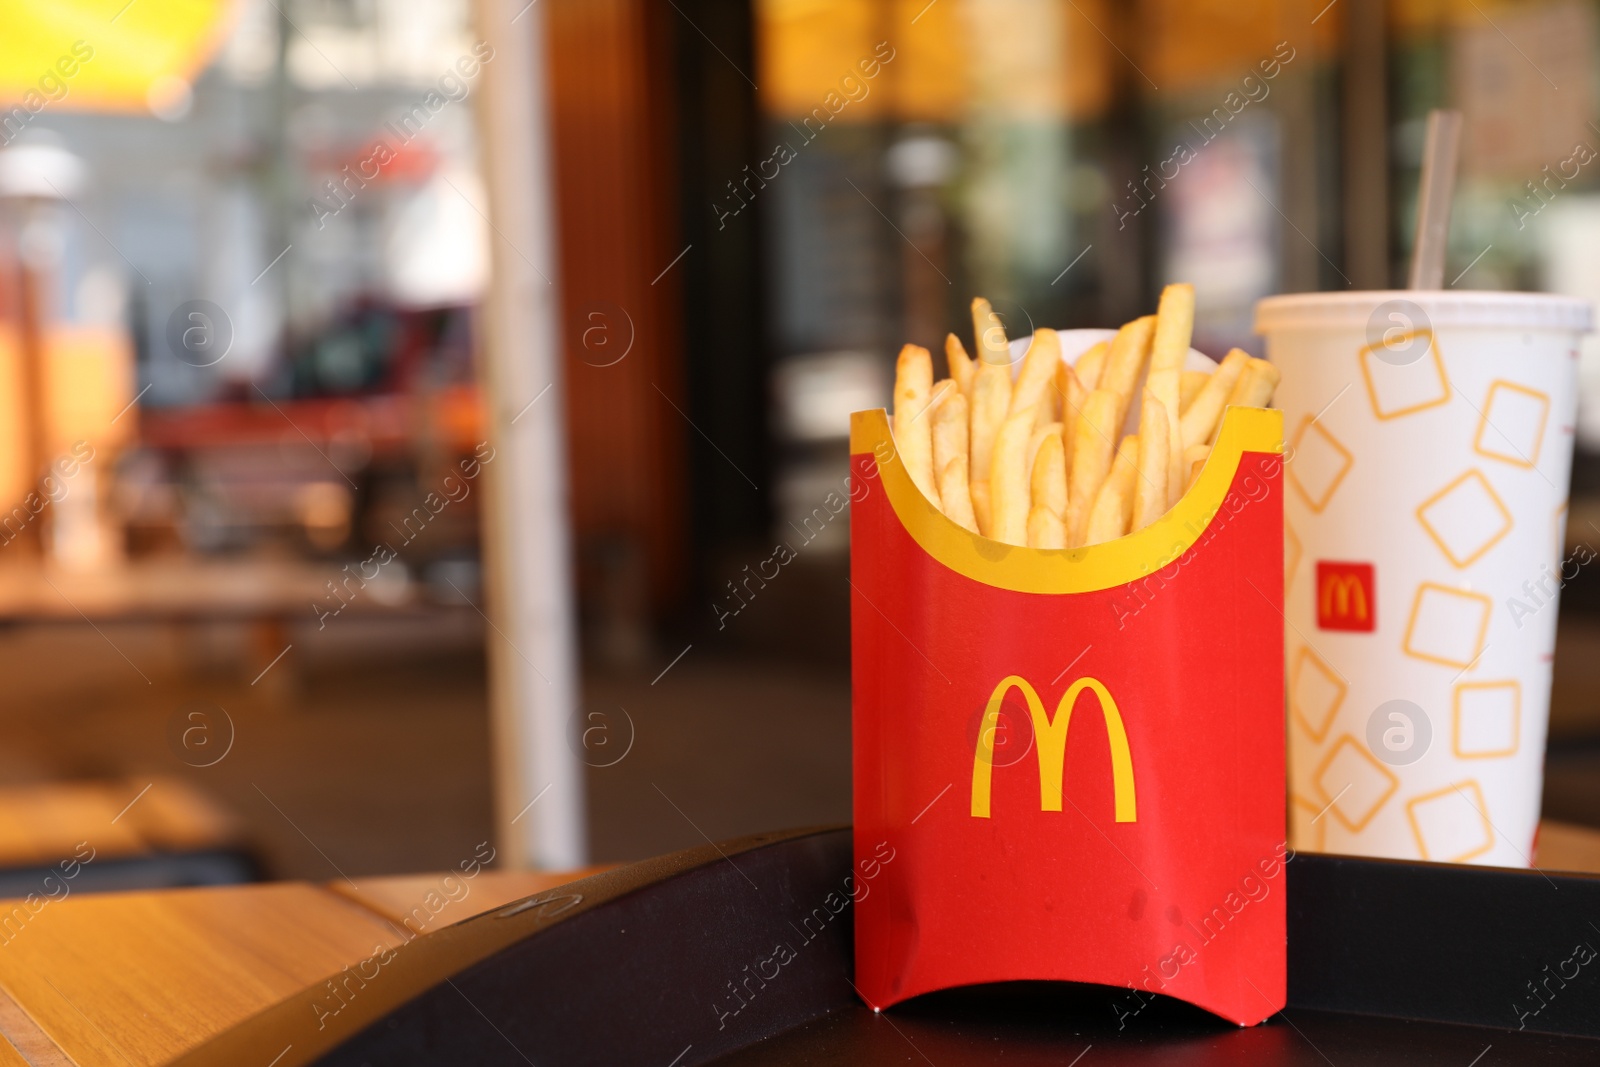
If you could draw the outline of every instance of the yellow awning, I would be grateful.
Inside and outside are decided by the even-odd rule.
[[[221,0],[0,0],[0,104],[8,111],[20,106],[35,114],[44,110],[145,111],[153,85],[175,78],[191,83],[223,39],[234,3]]]

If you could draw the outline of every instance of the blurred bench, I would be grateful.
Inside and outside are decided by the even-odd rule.
[[[257,877],[257,867],[243,843],[237,821],[203,794],[178,778],[143,777],[95,781],[57,782],[0,787],[0,897],[54,902],[79,893],[228,884],[250,881]],[[0,915],[0,945],[17,924],[16,908]]]

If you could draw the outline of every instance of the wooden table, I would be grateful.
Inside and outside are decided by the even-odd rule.
[[[469,879],[463,873],[376,878],[326,884],[287,883],[127,894],[81,895],[46,903],[33,913],[16,901],[0,902],[0,1038],[0,1067],[142,1067],[166,1062],[255,1013],[405,940],[601,869],[566,874],[481,871]]]

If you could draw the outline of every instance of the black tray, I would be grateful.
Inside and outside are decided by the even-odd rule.
[[[878,1016],[861,1006],[851,983],[851,912],[846,907],[819,932],[798,922],[841,887],[851,868],[850,830],[835,828],[763,835],[682,852],[597,875],[421,937],[397,949],[376,975],[334,1001],[321,985],[263,1012],[176,1062],[187,1065],[265,1062],[282,1049],[274,1065],[588,1064],[681,1067],[703,1064],[1074,1064],[1310,1064],[1335,1066],[1432,1063],[1474,1067],[1527,1062],[1600,1064],[1600,926],[1600,879],[1585,876],[1299,854],[1288,864],[1289,1008],[1259,1027],[1239,1028],[1170,998],[1069,983],[1016,983],[927,994]],[[779,942],[793,950],[772,975]]]

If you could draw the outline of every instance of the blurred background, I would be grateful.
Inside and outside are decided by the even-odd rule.
[[[510,556],[545,550],[504,519],[518,485],[492,478],[509,427],[547,419],[567,503],[543,516],[566,535],[579,674],[571,698],[538,708],[578,776],[575,798],[549,800],[582,836],[570,859],[629,860],[739,833],[849,819],[848,515],[829,502],[846,496],[848,412],[888,401],[893,355],[904,340],[939,348],[976,293],[990,297],[1010,331],[1114,325],[1152,309],[1164,282],[1196,283],[1198,348],[1261,350],[1250,329],[1254,301],[1275,292],[1402,285],[1427,109],[1459,107],[1467,122],[1447,277],[1454,288],[1547,290],[1600,299],[1600,2],[1288,0],[549,0],[517,10],[466,0],[81,0],[0,7],[0,834],[0,870],[51,860],[94,812],[116,813],[129,885],[444,869],[519,830],[520,804],[494,792],[521,707],[492,683],[494,662],[531,661],[507,629],[517,606],[481,547],[500,536]],[[486,386],[486,304],[507,264],[544,273],[507,229],[505,208],[535,188],[491,185],[496,160],[528,156],[548,182],[556,392],[513,401]],[[1584,570],[1563,595],[1545,814],[1600,826],[1600,584]],[[1600,542],[1600,346],[1585,351],[1569,542]],[[531,99],[546,110],[544,140],[484,108],[484,86],[521,56],[535,24]]]

